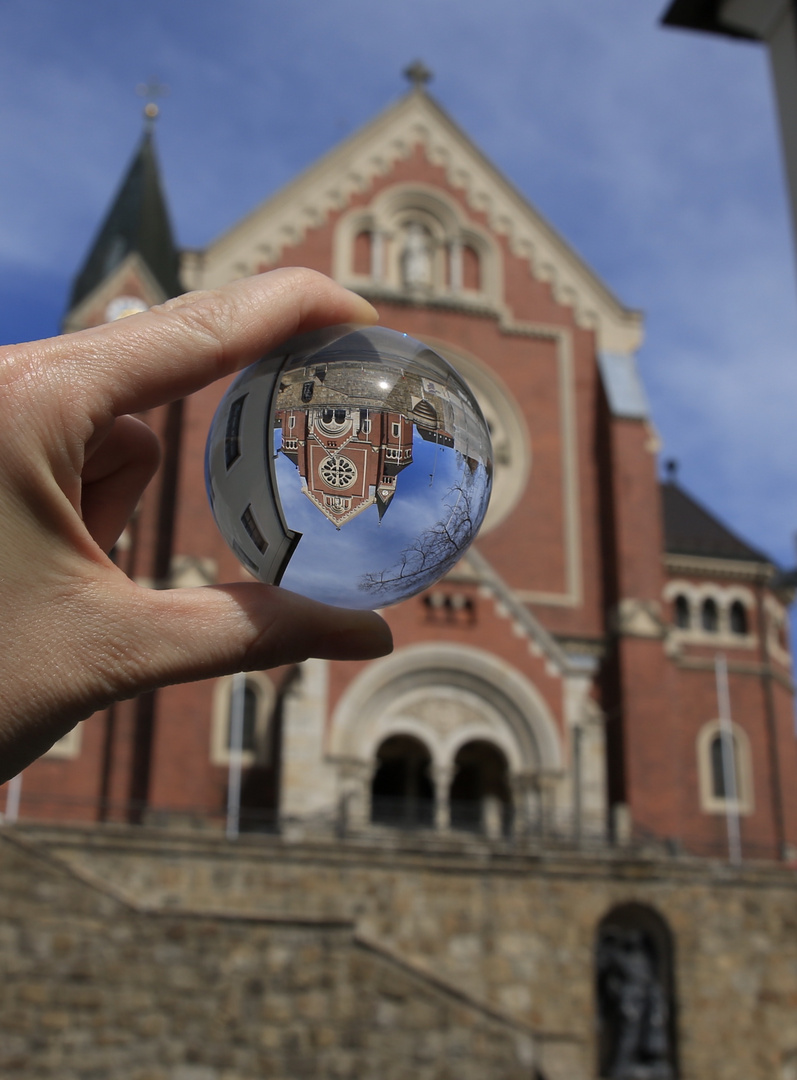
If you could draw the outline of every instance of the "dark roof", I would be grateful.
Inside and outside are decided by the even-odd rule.
[[[661,484],[665,542],[666,553],[771,563],[770,558],[741,539],[690,496],[675,481],[668,481]]]
[[[146,130],[124,178],[73,286],[70,304],[72,309],[115,269],[130,252],[138,252],[169,298],[183,291],[179,281],[179,254],[175,245],[165,200],[151,130]]]

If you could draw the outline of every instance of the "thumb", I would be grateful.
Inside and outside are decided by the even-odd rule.
[[[392,647],[391,630],[380,616],[370,611],[358,611],[325,605],[276,586],[251,583],[240,583],[200,588],[147,592],[148,628],[140,632],[142,640],[151,639],[141,663],[140,682],[151,688],[171,683],[294,663],[313,657],[338,660],[371,659],[388,653]]]

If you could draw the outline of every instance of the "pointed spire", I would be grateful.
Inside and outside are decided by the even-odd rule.
[[[133,251],[139,255],[162,288],[167,297],[178,295],[182,290],[179,280],[179,255],[174,240],[160,177],[150,116],[135,154],[75,281],[70,301],[70,310],[74,308]]]

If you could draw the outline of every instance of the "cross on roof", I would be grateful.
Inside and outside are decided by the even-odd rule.
[[[138,84],[136,88],[136,93],[141,97],[148,99],[143,111],[145,120],[148,125],[152,125],[159,114],[159,108],[154,99],[162,97],[168,96],[171,88],[167,85],[159,82],[156,77],[152,77],[145,83]]]
[[[433,78],[433,74],[421,60],[415,60],[404,70],[403,74],[410,82],[414,88],[419,89],[425,86]]]

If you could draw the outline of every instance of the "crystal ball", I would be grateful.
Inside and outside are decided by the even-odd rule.
[[[487,425],[472,392],[448,362],[427,346],[405,334],[381,327],[336,326],[294,338],[243,371],[225,394],[211,424],[206,450],[206,484],[212,511],[220,531],[242,565],[256,577],[321,601],[351,608],[374,608],[396,603],[427,588],[453,567],[473,540],[487,510],[492,478],[492,451]]]

